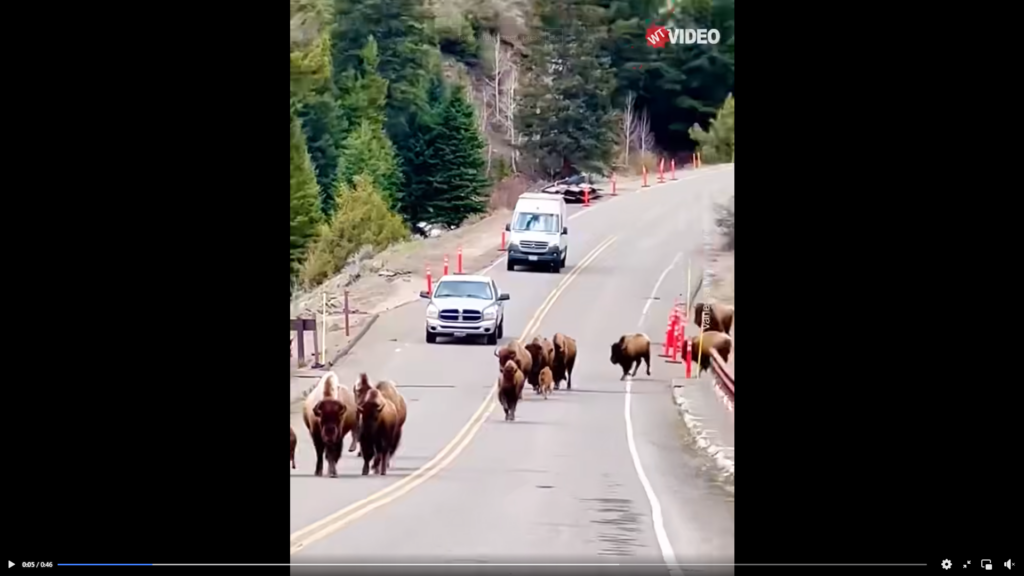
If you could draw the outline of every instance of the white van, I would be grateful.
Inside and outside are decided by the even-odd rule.
[[[513,215],[511,223],[506,224],[506,231],[510,232],[507,248],[507,270],[513,271],[517,265],[542,265],[557,273],[566,265],[568,245],[567,210],[565,200],[560,196],[537,193],[525,193],[519,197]]]

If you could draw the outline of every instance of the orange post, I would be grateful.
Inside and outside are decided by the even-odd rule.
[[[648,187],[648,171],[646,165],[643,165],[642,168],[643,174],[643,178],[642,187]]]
[[[678,305],[673,309],[673,316],[675,320],[673,324],[673,340],[672,355],[671,359],[666,361],[666,362],[674,364],[679,364],[683,362],[677,358],[682,352],[681,348],[683,343],[682,335],[684,328],[685,329]]]
[[[676,170],[675,161],[673,157],[670,164],[671,168],[671,180],[673,181],[677,180],[676,175]]]
[[[611,192],[613,196],[617,195],[616,188],[616,176],[614,172],[612,172],[611,175],[611,188],[612,192]]]
[[[584,201],[583,206],[585,207],[589,207],[590,205],[589,192],[589,188],[584,188]]]
[[[665,161],[663,157],[659,161],[659,170],[658,183],[665,183],[664,169]]]
[[[506,234],[504,230],[503,229],[501,236],[501,247],[500,245],[499,251],[505,251],[506,249]]]
[[[432,279],[429,264],[426,264],[426,275],[427,289],[427,293],[432,295]]]
[[[463,256],[462,247],[458,247],[457,264],[457,269],[459,274],[463,274]]]
[[[443,276],[445,276],[449,275],[449,258],[447,254],[445,254],[444,259]]]

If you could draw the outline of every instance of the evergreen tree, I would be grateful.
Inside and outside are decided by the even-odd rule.
[[[445,105],[447,93],[443,78],[435,75],[428,90],[428,104],[426,110],[415,113],[410,123],[410,133],[404,145],[398,149],[401,155],[404,180],[404,185],[398,197],[398,209],[408,223],[413,224],[423,221],[432,222],[436,219],[431,204],[434,193],[434,177],[446,160],[438,154],[435,144],[437,138],[441,115]]]
[[[353,128],[357,127],[365,120],[378,127],[384,128],[386,121],[386,108],[388,83],[379,73],[378,69],[380,62],[378,44],[373,36],[369,36],[360,52],[356,61],[357,67],[344,71],[336,83],[340,99],[339,103],[344,125]]]
[[[440,65],[436,40],[428,26],[433,19],[423,0],[335,0],[335,24],[332,37],[332,62],[335,72],[335,81],[341,81],[346,70],[359,69],[367,33],[374,33],[378,44],[379,60],[378,71],[387,82],[387,131],[393,142],[401,142],[407,133],[409,117],[426,106],[426,87],[433,72]]]
[[[320,206],[325,216],[330,217],[334,210],[334,197],[331,193],[336,186],[340,148],[345,130],[344,120],[340,113],[333,85],[328,84],[304,96],[298,107],[298,116],[301,122],[309,153],[320,191]]]
[[[401,175],[393,145],[381,127],[369,120],[363,120],[357,129],[350,134],[342,146],[339,177],[339,182],[349,186],[354,186],[356,176],[364,175],[380,193],[389,206],[395,206],[401,185]]]
[[[290,208],[291,270],[293,275],[298,271],[299,266],[305,255],[308,243],[314,237],[320,214],[318,203],[318,189],[314,174],[298,119],[292,113],[291,118],[290,151]]]
[[[525,79],[517,118],[520,132],[525,137],[524,150],[528,156],[537,160],[542,171],[552,176],[559,172],[566,173],[579,169],[601,171],[610,163],[616,139],[615,116],[611,99],[615,86],[615,75],[610,66],[605,10],[584,0],[534,0],[534,33],[524,65]]]
[[[710,120],[710,130],[706,132],[696,123],[689,132],[692,139],[698,143],[702,161],[710,164],[732,162],[734,158],[734,99],[730,94],[714,119]]]
[[[485,160],[483,154],[486,145],[480,132],[474,109],[460,84],[451,90],[442,110],[433,143],[432,153],[438,162],[433,178],[434,193],[429,201],[430,209],[437,222],[456,226],[469,216],[486,211],[486,199],[483,194],[489,183],[485,175]]]
[[[379,191],[375,189],[371,179],[361,175],[356,177],[352,188],[341,182],[336,191],[337,210],[329,223],[321,224],[316,239],[309,247],[308,256],[301,267],[300,280],[304,287],[309,288],[321,283],[340,271],[354,254],[366,245],[378,251],[407,237],[408,231],[400,217],[389,210]]]

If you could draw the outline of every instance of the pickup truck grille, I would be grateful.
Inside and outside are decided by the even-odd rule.
[[[522,249],[525,250],[542,252],[547,250],[548,246],[548,242],[534,241],[521,241],[519,244]]]
[[[439,316],[440,320],[446,322],[479,322],[482,318],[482,313],[474,310],[462,310],[460,315],[460,310],[454,309],[445,309],[440,311]]]

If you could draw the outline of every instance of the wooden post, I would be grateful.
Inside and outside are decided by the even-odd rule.
[[[349,294],[348,290],[344,290],[344,312],[345,334],[346,338],[350,336],[349,309]]]

